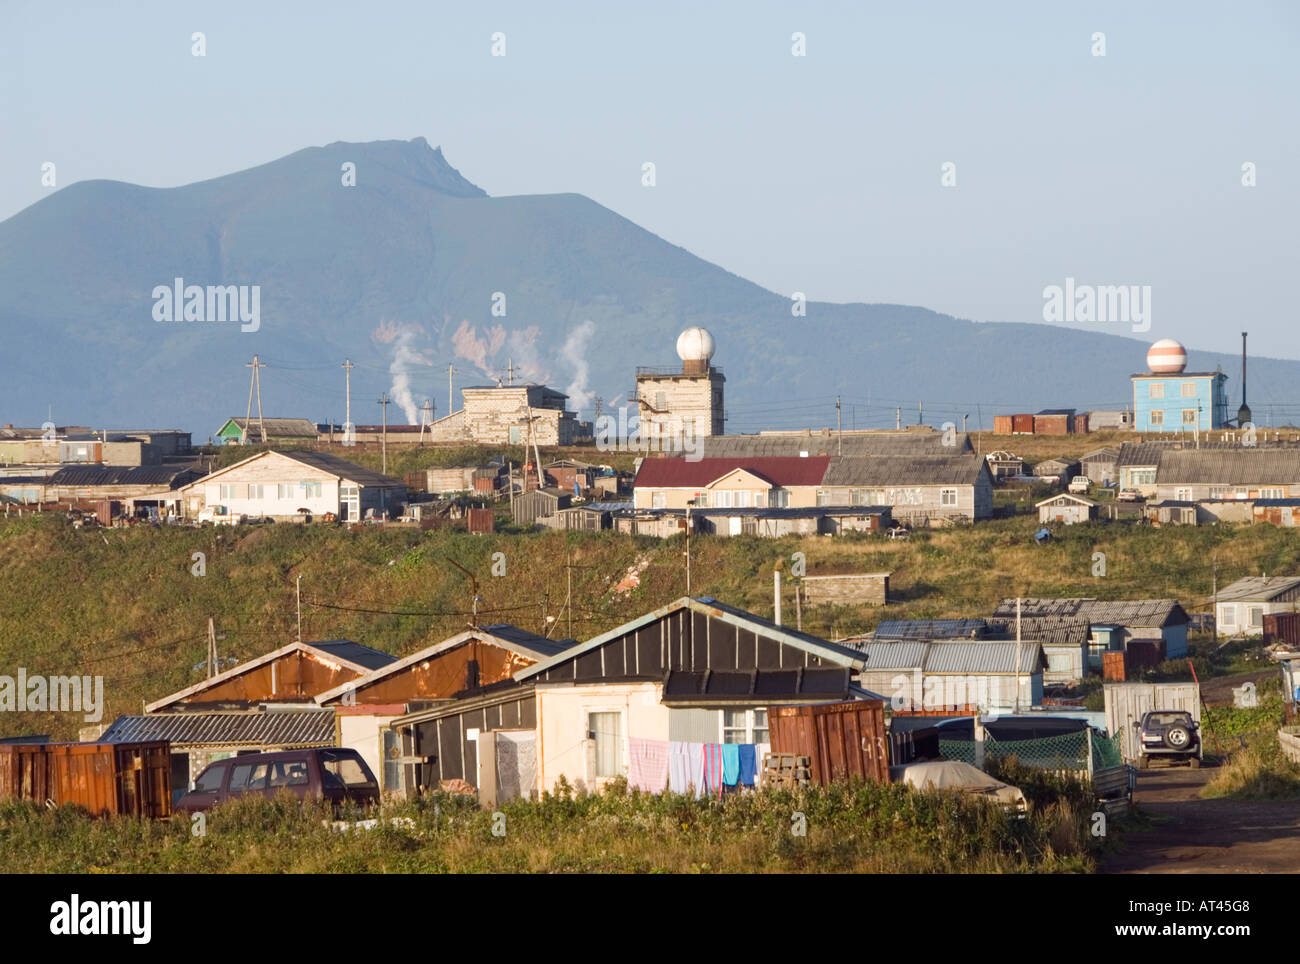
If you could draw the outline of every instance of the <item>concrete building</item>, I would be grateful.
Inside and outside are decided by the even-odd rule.
[[[684,431],[693,431],[694,437],[719,436],[724,432],[724,374],[710,364],[716,344],[705,328],[691,327],[682,332],[677,341],[677,352],[682,361],[681,370],[638,366],[633,396],[638,408],[639,432],[642,439],[668,439],[680,437]]]

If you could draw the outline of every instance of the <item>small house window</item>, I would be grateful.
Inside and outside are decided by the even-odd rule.
[[[1153,382],[1149,384],[1149,389],[1148,396],[1151,398],[1159,398],[1163,399],[1165,396],[1165,385],[1161,382]]]
[[[1164,411],[1157,409],[1150,411],[1149,415],[1150,425],[1164,425]]]
[[[1197,422],[1197,411],[1194,409],[1184,409],[1182,412],[1182,421],[1184,425],[1195,425]]]
[[[1235,604],[1225,604],[1221,607],[1222,613],[1222,620],[1225,627],[1235,627],[1237,623],[1237,608]]]
[[[247,498],[251,500],[260,500],[263,496],[264,487],[260,484],[249,484],[247,487]]]
[[[1262,626],[1263,606],[1247,606],[1248,616],[1248,628],[1258,628]]]
[[[661,509],[666,507],[666,493],[662,491],[656,491],[652,493],[652,508]]]
[[[592,741],[594,748],[594,776],[598,778],[618,776],[621,772],[619,748],[621,732],[621,714],[617,712],[596,712],[588,714],[588,738]]]
[[[277,498],[282,501],[287,500],[292,500],[294,496],[294,490],[292,484],[284,483],[277,485]]]
[[[714,502],[715,507],[724,508],[728,508],[732,507],[732,492],[728,490],[720,490],[714,493],[715,497]]]
[[[301,486],[303,490],[303,496],[307,498],[320,498],[322,495],[322,482],[302,482]]]
[[[940,494],[941,506],[956,506],[958,503],[958,490],[955,488],[942,488]]]
[[[219,497],[222,502],[236,498],[235,497],[236,486],[233,484],[220,484],[219,489]]]
[[[789,491],[783,488],[777,488],[770,491],[769,504],[772,507],[779,507],[783,508],[789,506]]]
[[[724,709],[722,713],[722,742],[730,744],[769,744],[769,733],[766,707],[754,709]]]
[[[1181,397],[1187,398],[1191,397],[1195,397],[1197,393],[1196,388],[1196,383],[1191,381],[1185,381],[1181,383]]]

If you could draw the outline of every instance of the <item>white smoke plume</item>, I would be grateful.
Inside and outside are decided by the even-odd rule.
[[[408,424],[418,424],[419,407],[411,385],[411,373],[419,368],[432,366],[432,359],[423,351],[416,347],[416,342],[427,335],[422,326],[415,324],[401,324],[390,321],[382,321],[372,332],[371,339],[381,344],[391,344],[393,355],[389,370],[392,377],[390,392],[393,401],[404,413]]]
[[[591,320],[585,320],[571,331],[566,339],[560,352],[561,359],[573,370],[572,379],[565,390],[575,411],[583,411],[589,407],[594,396],[588,386],[589,376],[588,346],[596,331],[596,326]]]

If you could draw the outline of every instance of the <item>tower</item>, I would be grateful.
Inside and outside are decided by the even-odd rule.
[[[725,375],[711,364],[715,349],[714,337],[704,328],[692,325],[677,337],[676,350],[682,364],[680,370],[673,368],[637,367],[634,397],[637,403],[641,438],[678,438],[684,431],[693,431],[696,437],[720,435],[724,432],[724,393]]]

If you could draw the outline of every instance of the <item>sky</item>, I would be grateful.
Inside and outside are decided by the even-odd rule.
[[[1249,329],[1252,355],[1300,358],[1294,295],[1300,207],[1300,4],[1290,3],[670,3],[204,3],[58,4],[0,0],[0,220],[56,189],[41,185],[43,163],[55,163],[56,187],[99,177],[164,188],[215,177],[332,141],[428,138],[464,176],[493,195],[581,192],[673,243],[773,291],[817,301],[910,304],[977,321],[1042,322],[1048,285],[1151,285],[1151,339],[1173,336],[1193,348],[1235,352]],[[1130,335],[1129,325],[1076,323],[1079,327]],[[643,186],[644,163],[655,164],[655,187]],[[205,56],[193,56],[193,33],[204,34]],[[505,56],[493,56],[493,35],[504,34]],[[1253,165],[1255,186],[1243,185],[1243,165]]]

